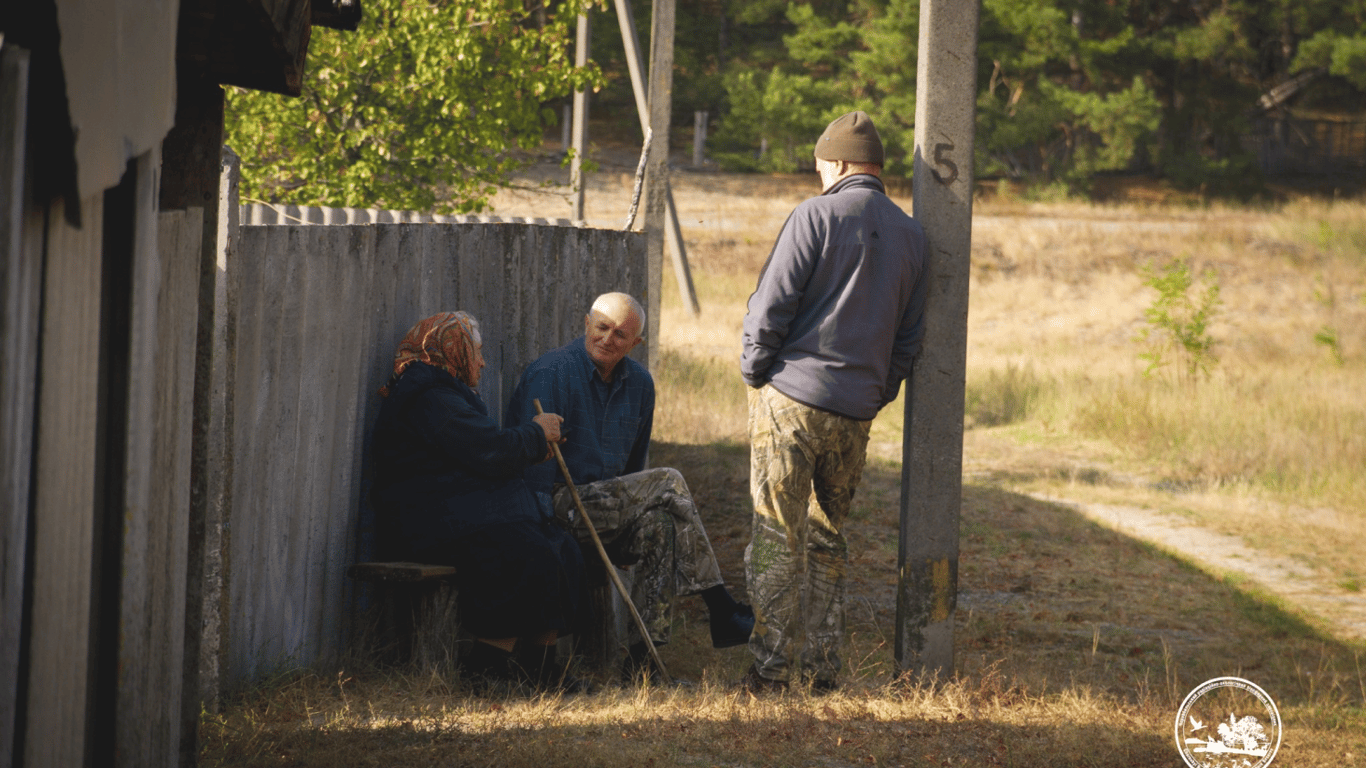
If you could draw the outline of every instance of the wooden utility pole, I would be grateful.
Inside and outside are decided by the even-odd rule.
[[[664,189],[663,196],[668,225],[665,233],[672,247],[674,268],[679,289],[691,313],[695,315],[700,312],[681,234],[681,230],[667,177],[668,160],[667,122],[661,127],[653,120],[654,98],[655,59],[661,46],[656,45],[657,35],[664,34],[668,35],[667,55],[669,63],[667,98],[671,101],[672,67],[675,11],[674,0],[667,0],[669,22],[662,32],[658,20],[660,0],[656,0],[652,16],[654,20],[651,42],[651,89],[647,98],[644,72],[641,64],[640,47],[629,0],[615,0],[615,4],[638,113],[643,135],[654,125],[656,141],[663,139],[663,144],[651,146],[652,157],[661,157]],[[671,111],[671,104],[664,107],[666,118]],[[647,206],[646,227],[649,222]]]
[[[978,0],[921,0],[913,191],[913,214],[925,227],[928,243],[925,266],[928,283],[925,342],[910,377],[905,403],[898,591],[895,654],[901,669],[930,677],[947,678],[954,670],[953,631],[957,592],[969,266],[974,147]]]

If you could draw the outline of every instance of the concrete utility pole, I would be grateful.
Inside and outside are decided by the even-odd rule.
[[[571,219],[577,223],[585,220],[585,181],[582,171],[582,164],[586,149],[586,140],[588,116],[588,94],[584,91],[576,91],[573,98],[571,180],[571,187],[573,191],[573,207]],[[590,43],[590,30],[589,17],[585,14],[577,17],[577,30],[575,50],[575,66],[581,68],[587,66]]]
[[[901,669],[945,679],[954,671],[953,633],[957,591],[965,375],[975,118],[978,0],[921,0],[912,212],[925,228],[928,241],[926,272],[928,283],[925,342],[909,380],[905,406],[897,615],[895,654]]]

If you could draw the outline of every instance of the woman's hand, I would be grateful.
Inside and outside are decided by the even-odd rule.
[[[533,421],[542,427],[546,437],[547,443],[560,443],[565,441],[565,438],[561,436],[560,426],[564,420],[563,417],[553,413],[542,413],[533,417]]]

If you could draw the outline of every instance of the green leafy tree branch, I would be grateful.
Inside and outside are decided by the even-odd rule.
[[[514,151],[538,147],[544,127],[558,118],[542,104],[581,88],[592,89],[603,81],[595,67],[575,68],[572,58],[573,27],[578,12],[593,5],[592,0],[565,0],[544,13],[526,9],[521,0],[367,0],[365,20],[355,33],[316,29],[310,43],[308,76],[299,99],[234,88],[228,89],[225,125],[227,142],[243,159],[243,196],[272,202],[462,212],[481,211],[500,183],[523,162]]]

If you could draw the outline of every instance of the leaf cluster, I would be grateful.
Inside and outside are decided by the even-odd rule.
[[[602,82],[597,68],[575,68],[572,59],[573,23],[585,0],[568,0],[547,11],[529,12],[519,0],[367,0],[365,20],[355,33],[315,28],[308,55],[309,70],[299,99],[229,88],[225,123],[227,142],[242,158],[244,196],[265,201],[334,206],[430,210],[442,213],[477,211],[519,161],[515,151],[537,148],[545,125],[559,118],[545,106],[546,101]]]

